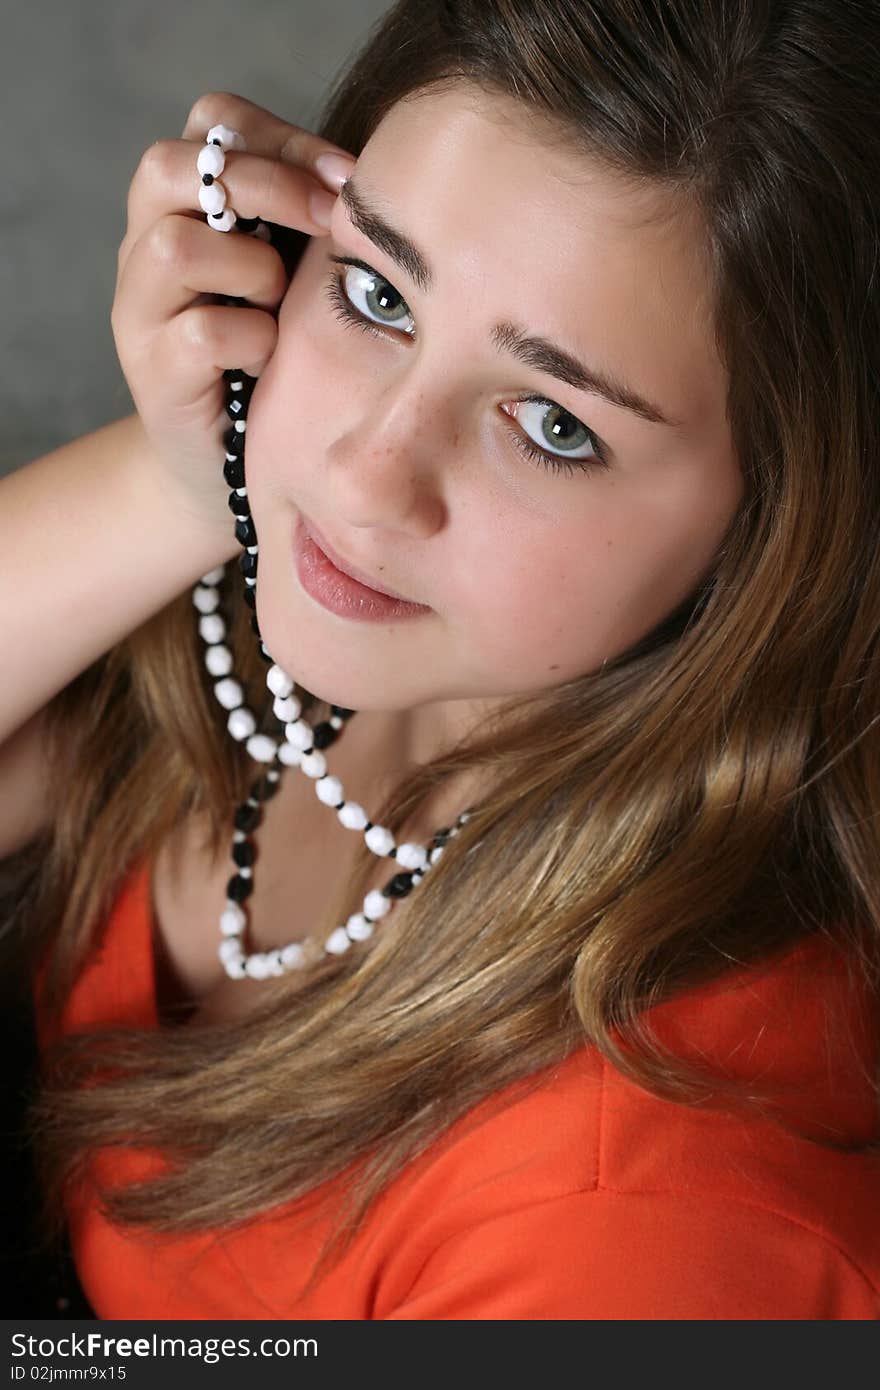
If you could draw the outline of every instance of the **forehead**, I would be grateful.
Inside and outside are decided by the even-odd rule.
[[[561,129],[510,99],[463,84],[447,91],[420,93],[393,106],[368,140],[358,161],[357,184],[394,226],[409,236],[425,254],[436,276],[432,296],[467,306],[468,314],[489,323],[506,316],[632,383],[675,417],[696,428],[723,410],[726,384],[713,342],[705,234],[696,208],[656,185],[623,178],[580,150]],[[406,297],[411,291],[398,274],[395,282]]]

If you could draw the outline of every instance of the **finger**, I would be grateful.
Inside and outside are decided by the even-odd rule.
[[[325,211],[332,207],[335,196],[317,184],[309,172],[278,160],[236,151],[226,151],[224,171],[218,178],[226,192],[228,204],[240,218],[258,218],[297,229],[311,236],[326,236],[327,225],[315,215],[323,204]],[[199,204],[200,177],[196,165],[199,147],[188,141],[160,140],[151,145],[144,154],[129,190],[126,235],[119,254],[120,270],[132,246],[150,226],[169,213],[182,213],[207,225],[207,218]]]
[[[276,321],[264,312],[242,306],[198,305],[187,309],[166,326],[150,353],[161,380],[174,382],[175,394],[184,399],[198,400],[200,395],[218,381],[222,371],[228,368],[240,368],[251,376],[259,377],[275,349],[278,331]]]
[[[221,295],[246,299],[256,307],[271,311],[277,310],[290,282],[278,251],[258,238],[217,234],[206,225],[178,215],[169,215],[154,224],[132,249],[119,275],[112,317],[114,326],[124,333],[136,319],[138,333],[158,329],[192,303],[200,294]]]
[[[183,138],[189,140],[203,140],[214,125],[223,124],[245,136],[248,152],[287,162],[309,170],[319,179],[323,177],[316,161],[324,154],[339,154],[354,162],[355,156],[310,131],[285,121],[271,112],[235,94],[226,92],[212,92],[199,97],[191,110],[183,131]]]

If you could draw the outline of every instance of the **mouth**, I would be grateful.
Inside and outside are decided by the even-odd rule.
[[[312,521],[300,512],[300,517],[303,528],[312,541],[325,555],[336,569],[373,591],[403,602],[415,604],[415,600],[379,583],[365,572],[360,570],[342,557],[328,542]]]

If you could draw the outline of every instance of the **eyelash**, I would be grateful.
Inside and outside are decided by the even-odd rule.
[[[596,454],[595,458],[571,461],[543,449],[518,429],[507,429],[516,448],[529,460],[535,460],[552,471],[572,475],[576,473],[588,474],[597,469],[610,469],[604,444],[582,421],[578,420],[587,434],[590,443]],[[331,270],[325,283],[327,295],[337,317],[346,325],[353,325],[375,336],[384,337],[383,327],[370,321],[352,305],[343,288],[343,272]],[[394,289],[393,284],[362,260],[350,257],[329,257],[338,266],[352,265],[374,276]],[[550,406],[559,404],[537,394],[530,394],[517,398],[519,403],[535,403]]]

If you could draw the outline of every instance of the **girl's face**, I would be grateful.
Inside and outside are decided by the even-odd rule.
[[[280,309],[277,347],[255,390],[249,414],[247,460],[249,497],[260,544],[257,614],[266,646],[297,681],[322,698],[354,709],[405,710],[450,699],[488,710],[503,696],[553,687],[594,669],[648,632],[686,597],[706,570],[741,498],[742,483],[725,420],[726,381],[713,345],[699,222],[688,211],[674,213],[655,190],[629,188],[549,132],[543,140],[511,101],[461,88],[395,105],[369,140],[334,210],[330,235],[310,240]],[[430,610],[403,621],[366,622],[332,613],[302,589],[294,566],[292,535],[300,511],[355,568]],[[330,290],[366,328],[343,322]],[[355,258],[369,268],[335,264],[332,257]],[[524,456],[531,445],[549,458]]]

